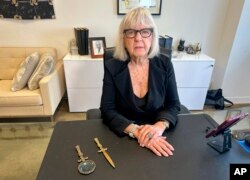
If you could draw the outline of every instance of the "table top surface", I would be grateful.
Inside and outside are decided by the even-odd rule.
[[[214,180],[229,179],[229,167],[230,163],[250,163],[249,154],[242,149],[233,139],[232,144],[232,148],[228,152],[221,154],[216,151],[206,144],[210,140],[205,138],[207,127],[214,128],[217,124],[211,117],[205,114],[198,114],[196,115],[183,115],[179,116],[179,122],[174,130],[166,132],[167,139],[175,147],[174,155],[170,157],[159,157],[155,155],[147,149],[139,146],[136,140],[128,137],[118,137],[103,124],[101,120],[74,121],[68,122],[60,122],[56,125],[37,178],[38,179],[112,179],[118,180],[127,179],[143,179],[147,180],[156,179],[191,179]],[[79,159],[75,149],[75,145],[80,145],[83,155],[96,162],[96,170],[92,173],[88,175],[81,175],[77,169],[78,164],[77,160]],[[112,168],[101,153],[98,153],[98,147],[94,141],[94,137],[98,137],[103,147],[108,147],[107,151],[115,163],[116,169]]]

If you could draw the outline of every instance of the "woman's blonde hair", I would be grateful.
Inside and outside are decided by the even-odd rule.
[[[120,60],[124,61],[128,59],[128,54],[124,44],[124,30],[127,29],[131,29],[135,28],[135,26],[139,24],[149,28],[153,28],[153,34],[152,32],[153,39],[151,47],[148,54],[148,58],[151,58],[158,55],[159,51],[158,36],[158,31],[152,16],[150,12],[146,9],[142,7],[136,7],[138,8],[134,8],[128,12],[121,22],[119,28],[114,55],[114,57]]]

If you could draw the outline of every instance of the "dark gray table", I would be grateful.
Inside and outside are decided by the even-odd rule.
[[[233,140],[231,150],[223,154],[220,154],[209,146],[207,144],[208,139],[205,138],[206,130],[207,127],[213,128],[217,125],[214,120],[209,116],[205,114],[197,115],[183,115],[179,116],[179,122],[174,130],[166,133],[169,141],[175,148],[174,155],[168,158],[164,157],[158,157],[146,148],[141,148],[134,139],[127,137],[119,138],[112,132],[99,120],[76,121],[68,122],[60,122],[56,125],[49,144],[39,172],[37,178],[38,180],[61,179],[79,179],[98,180],[102,179],[117,180],[153,180],[161,179],[164,180],[197,180],[229,180],[229,163],[250,163],[250,156]],[[77,169],[78,163],[77,164],[78,156],[74,147],[79,144],[84,154],[96,162],[97,168],[91,175],[83,175],[79,174]],[[108,152],[115,163],[116,167],[114,170],[107,162],[102,154],[98,153],[98,149],[94,141],[94,137],[98,137],[103,146],[108,148]]]

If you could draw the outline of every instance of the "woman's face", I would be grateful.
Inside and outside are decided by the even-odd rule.
[[[149,31],[150,28],[140,25],[138,25],[133,29],[132,28],[132,33],[133,35],[133,30],[139,30],[145,29],[145,31],[137,32],[139,31],[135,32],[135,37],[127,37],[125,33],[124,35],[124,39],[125,47],[129,53],[130,57],[133,58],[147,57],[149,51],[152,43],[153,37],[151,30],[150,32]],[[147,33],[150,33],[150,35],[149,37],[144,37],[143,38],[141,34],[142,34],[145,36],[145,33],[147,36]],[[128,33],[130,33],[129,31]]]

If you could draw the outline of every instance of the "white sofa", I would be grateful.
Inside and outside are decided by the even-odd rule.
[[[65,79],[64,74],[63,61],[57,57],[57,52],[55,48],[39,47],[0,47],[0,118],[33,117],[39,117],[43,116],[52,117],[54,113],[66,90]],[[29,55],[34,52],[38,52],[40,54],[48,52],[54,56],[56,62],[54,71],[49,75],[40,80],[39,85],[39,89],[33,90],[29,90],[26,86],[24,89],[14,92],[11,91],[11,83],[14,75],[18,68],[20,63]]]

